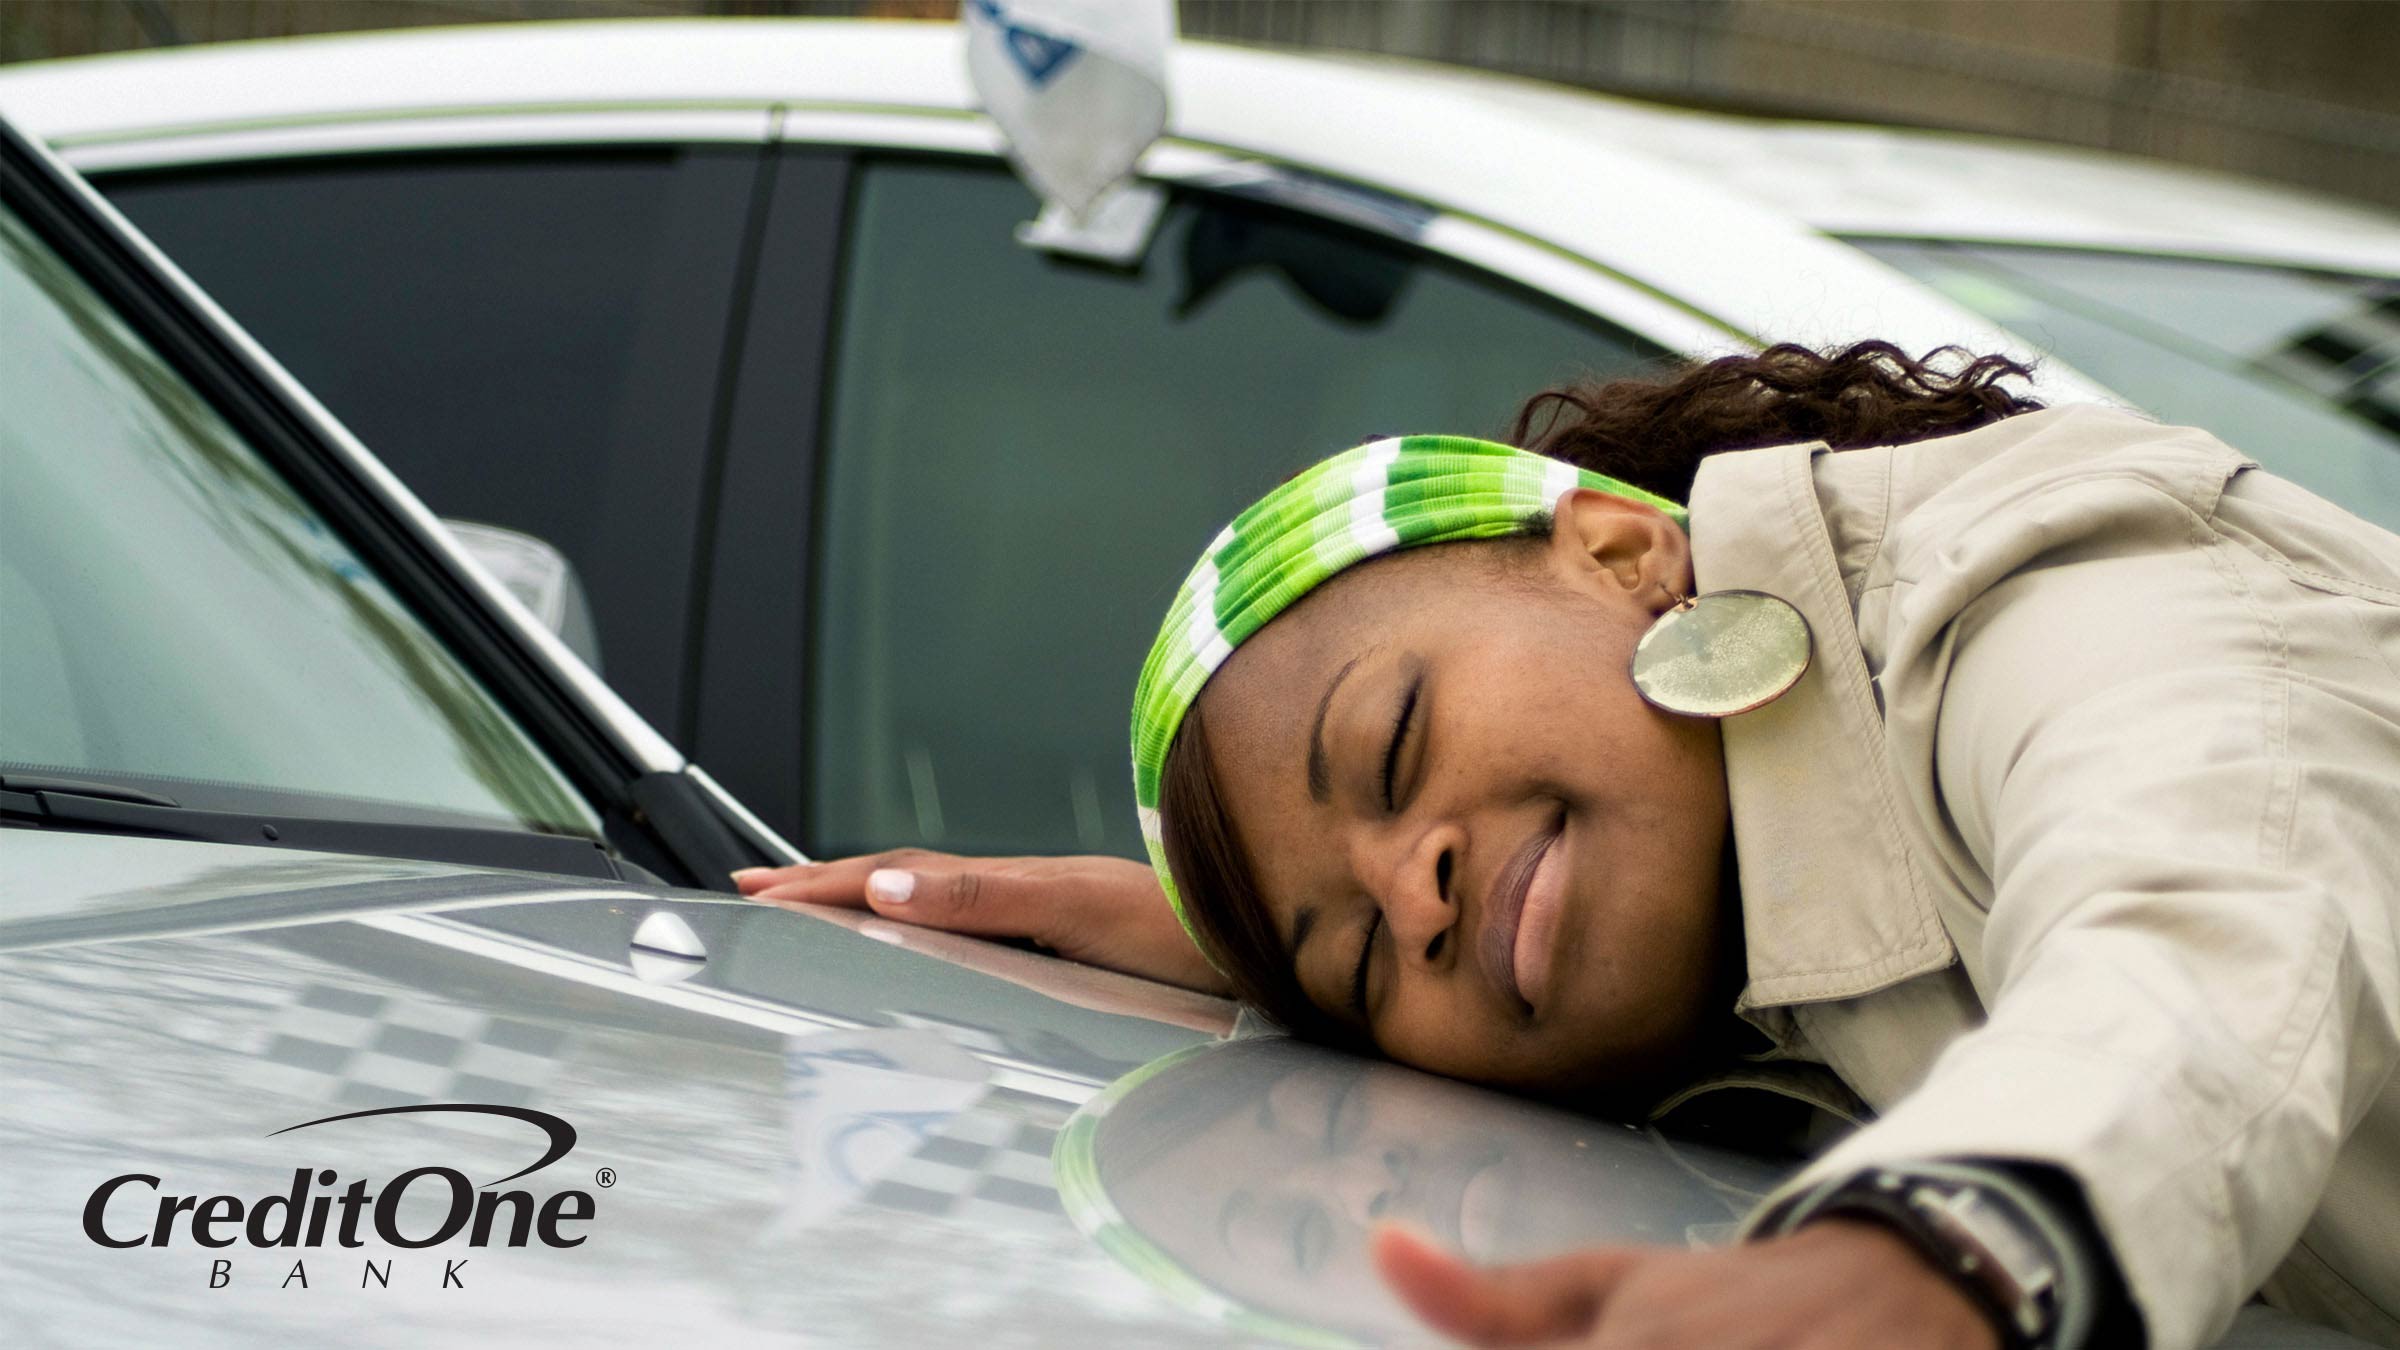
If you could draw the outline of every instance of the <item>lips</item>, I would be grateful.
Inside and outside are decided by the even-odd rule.
[[[1529,1009],[1545,978],[1549,931],[1554,927],[1561,880],[1558,869],[1543,867],[1563,829],[1563,816],[1529,838],[1506,860],[1487,895],[1486,913],[1478,941],[1478,957],[1493,985]],[[1523,931],[1529,897],[1534,899],[1534,932]],[[1526,937],[1541,939],[1528,945]],[[1544,883],[1536,892],[1536,879]]]

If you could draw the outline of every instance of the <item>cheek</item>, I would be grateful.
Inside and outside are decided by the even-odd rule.
[[[1578,957],[1583,996],[1560,1031],[1578,1042],[1595,1063],[1647,1066],[1688,1041],[1716,995],[1718,955],[1725,940],[1718,890],[1722,818],[1708,819],[1704,801],[1679,814],[1656,802],[1622,833],[1623,863],[1603,885],[1604,902],[1596,906]]]
[[[1720,937],[1711,875],[1688,884],[1680,877],[1663,878],[1668,884],[1627,892],[1597,926],[1585,959],[1596,999],[1590,1030],[1597,1050],[1642,1058],[1664,1041],[1679,1038],[1711,985],[1710,973]]]
[[[1522,1028],[1503,1024],[1493,1011],[1450,982],[1419,979],[1410,986],[1393,992],[1378,1028],[1377,1048],[1392,1060],[1431,1072],[1472,1082],[1500,1082],[1495,1072],[1522,1052]]]
[[[1394,1000],[1381,1021],[1376,1048],[1391,1060],[1450,1078],[1506,1089],[1541,1090],[1583,1080],[1594,1068],[1596,1047],[1564,1028],[1534,1029],[1507,1017],[1480,1000],[1452,987],[1430,983],[1410,991],[1407,1001]]]
[[[1482,759],[1549,778],[1635,781],[1643,763],[1666,748],[1673,736],[1655,724],[1657,715],[1636,692],[1628,671],[1633,637],[1563,607],[1543,606],[1546,623],[1492,622],[1462,635],[1454,678],[1444,682],[1473,696]]]

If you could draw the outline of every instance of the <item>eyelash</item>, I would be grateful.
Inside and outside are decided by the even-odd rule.
[[[1397,762],[1419,700],[1422,684],[1412,685],[1395,720],[1381,767],[1378,790],[1387,813],[1397,810],[1394,791]],[[1351,980],[1350,1002],[1352,1009],[1362,1020],[1366,1018],[1366,992],[1374,940],[1383,921],[1383,914],[1378,909],[1362,940]]]
[[[1421,684],[1411,686],[1393,726],[1381,767],[1379,781],[1379,793],[1387,813],[1397,810],[1393,792],[1397,764],[1409,725],[1417,706]]]
[[[1383,921],[1382,912],[1378,909],[1371,920],[1361,944],[1351,983],[1350,1000],[1352,1010],[1363,1020],[1367,1017],[1366,991],[1374,940]]]

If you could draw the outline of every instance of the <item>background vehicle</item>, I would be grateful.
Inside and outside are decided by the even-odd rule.
[[[2389,525],[2400,519],[2389,465],[2400,440],[2400,223],[2387,213],[2262,182],[2126,156],[1907,128],[1822,125],[1696,114],[1506,80],[1486,80],[1488,96],[1590,139],[1637,146],[1858,247],[2067,360],[2120,395],[2169,419],[2212,428],[2241,446],[2289,444],[2291,459],[2277,468]]]
[[[1953,139],[1757,124],[1645,107],[1462,72],[1186,44],[1176,55],[1175,124],[1144,165],[1175,201],[1142,267],[1118,272],[1042,256],[1011,241],[1035,205],[998,160],[996,132],[974,113],[953,29],[903,24],[655,22],[538,25],[260,43],[55,63],[0,72],[0,104],[61,146],[445,515],[507,525],[558,544],[589,586],[608,679],[775,825],[820,854],[912,841],[966,851],[1139,851],[1122,799],[1122,707],[1158,608],[1197,543],[1261,484],[1322,449],[1414,425],[1497,434],[1520,397],[1552,380],[1786,338],[2049,348],[2052,397],[2099,396],[2079,367],[2163,416],[2214,426],[2279,469],[2385,523],[2400,525],[2400,433],[2386,428],[2400,231],[2389,220],[2174,171]]]

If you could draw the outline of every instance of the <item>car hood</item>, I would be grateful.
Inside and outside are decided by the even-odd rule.
[[[476,1334],[581,1345],[685,1340],[917,1345],[950,1341],[965,1326],[1000,1344],[1210,1344],[1261,1336],[1318,1341],[1341,1329],[1381,1339],[1404,1325],[1364,1266],[1365,1223],[1398,1216],[1491,1255],[1625,1236],[1676,1241],[1723,1231],[1773,1174],[1760,1165],[1275,1038],[1232,1038],[1228,1004],[1020,951],[839,914],[818,917],[692,892],[378,859],[92,835],[10,830],[0,842],[0,1074],[9,1098],[0,1128],[0,1312],[15,1342],[414,1343]],[[453,1191],[502,1196],[480,1245],[472,1221],[444,1236]],[[559,1210],[555,1247],[537,1225],[511,1247],[512,1191]],[[353,1232],[342,1232],[342,1194],[363,1190]],[[322,1230],[283,1219],[324,1199]]]
[[[80,834],[10,831],[0,846],[0,1074],[11,1103],[0,1123],[0,1315],[36,1342],[153,1339],[228,1345],[340,1339],[400,1344],[483,1332],[581,1345],[680,1338],[920,1345],[975,1327],[1002,1343],[1219,1343],[1229,1336],[1322,1339],[1330,1326],[1381,1337],[1402,1324],[1365,1272],[1364,1222],[1386,1212],[1486,1249],[1728,1224],[1767,1174],[1736,1157],[1688,1171],[1646,1136],[1278,1039],[1231,1041],[1228,1004],[1020,951],[838,913],[798,914],[695,892],[402,861]],[[512,1248],[506,1221],[409,1248],[441,1233],[452,1193],[427,1167],[455,1170],[477,1194],[517,1191],[591,1214]],[[324,1196],[330,1218],[313,1244],[306,1229],[244,1228],[255,1211],[307,1210]],[[345,1236],[338,1207],[350,1183],[396,1199],[387,1233],[370,1204]],[[199,1232],[173,1196],[241,1214]]]

